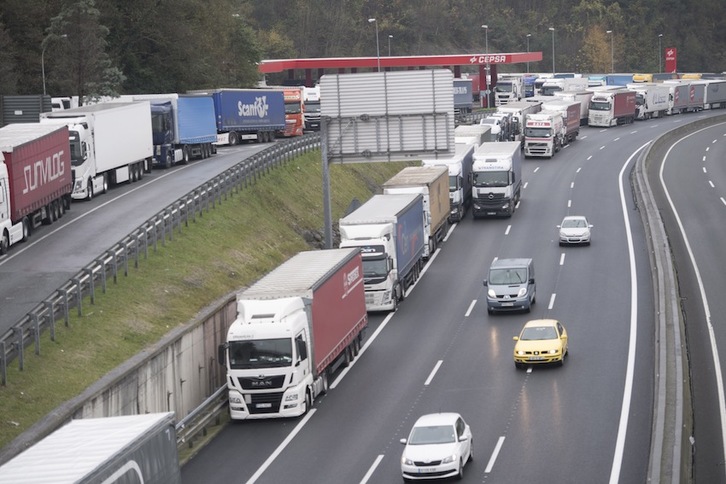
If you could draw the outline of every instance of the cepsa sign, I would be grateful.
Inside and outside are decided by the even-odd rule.
[[[491,64],[508,63],[507,55],[503,54],[493,54],[491,55],[485,55],[473,56],[469,59],[471,64]]]

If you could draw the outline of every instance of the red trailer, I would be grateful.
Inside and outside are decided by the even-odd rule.
[[[72,179],[70,155],[69,133],[67,126],[52,126],[35,123],[9,124],[0,129],[0,253],[4,253],[12,245],[27,238],[35,227],[42,223],[49,224],[60,218],[70,205],[70,195],[72,188]]]

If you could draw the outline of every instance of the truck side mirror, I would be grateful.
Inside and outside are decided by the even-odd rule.
[[[483,282],[483,286],[485,286],[485,288],[488,284],[488,283],[487,279],[484,279]]]
[[[228,343],[223,343],[218,346],[218,362],[219,364],[224,366],[225,364],[225,353],[228,347]]]

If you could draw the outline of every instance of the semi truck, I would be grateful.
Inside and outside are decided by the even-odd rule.
[[[303,136],[305,123],[304,118],[303,92],[301,87],[283,87],[282,90],[284,98],[285,116],[285,128],[278,133],[284,137]]]
[[[523,129],[526,117],[532,114],[536,114],[541,110],[542,102],[536,101],[532,102],[521,101],[517,102],[512,102],[497,108],[498,112],[512,115],[513,124],[512,128],[514,141],[523,141]]]
[[[230,417],[235,420],[301,416],[310,410],[316,397],[327,392],[330,375],[336,365],[350,363],[360,350],[363,334],[368,322],[364,291],[364,269],[358,248],[307,251],[298,253],[238,295],[236,320],[230,325],[226,341],[218,349],[219,362],[226,366]]]
[[[208,91],[188,91],[188,94],[211,94],[214,104],[218,145],[236,145],[243,141],[269,142],[274,140],[276,132],[284,131],[286,126],[285,104],[283,91],[278,89],[217,89]]]
[[[467,79],[456,78],[453,80],[454,106],[454,111],[456,115],[467,114],[472,113],[474,98],[473,99],[472,79]]]
[[[636,92],[636,120],[645,120],[653,118],[657,118],[665,116],[669,107],[669,90],[668,86],[661,83],[652,83],[641,82],[637,83],[628,84],[627,88]]]
[[[475,151],[472,170],[472,213],[475,218],[494,216],[500,216],[511,217],[515,212],[521,197],[521,174],[522,156],[519,142],[500,142],[498,143],[484,143]]]
[[[0,95],[0,127],[10,124],[21,123],[35,123],[39,122],[41,113],[52,111],[52,98],[48,95]]]
[[[538,113],[527,116],[525,121],[524,138],[524,157],[545,157],[552,158],[561,148],[565,143],[563,135],[565,131],[563,116],[559,112],[547,111],[541,111]]]
[[[547,79],[542,86],[540,94],[546,96],[550,96],[554,95],[554,92],[561,91],[574,91],[585,90],[588,86],[589,83],[588,78],[557,78]]]
[[[321,113],[320,86],[318,85],[314,87],[303,87],[303,101],[304,107],[303,111],[304,123],[304,129],[307,131],[320,131]]]
[[[357,248],[362,252],[365,296],[366,307],[368,311],[394,311],[406,295],[406,291],[418,278],[423,265],[425,217],[422,194],[404,194],[400,195],[375,195],[353,212],[339,220],[340,248]]]
[[[604,91],[596,91],[590,101],[588,124],[592,126],[610,127],[615,125],[628,124],[632,123],[635,118],[636,112],[636,93],[632,90],[619,88],[619,89]]]
[[[0,484],[10,484],[25,483],[29,484],[62,483],[90,484],[103,483],[135,483],[182,484],[178,455],[174,413],[169,412],[99,418],[77,419],[71,421],[13,458],[0,467]]]
[[[43,113],[40,120],[41,124],[68,126],[71,152],[73,185],[72,198],[90,200],[97,194],[106,192],[109,186],[127,182],[136,182],[151,170],[154,148],[153,144],[150,106],[148,101],[125,103],[105,103],[54,112]]]
[[[444,238],[448,229],[448,219],[451,209],[448,186],[448,168],[443,166],[410,166],[403,169],[383,184],[383,194],[411,194],[420,193],[423,197],[424,215],[424,259],[430,258]]]
[[[584,90],[580,91],[558,91],[554,93],[554,98],[572,102],[579,102],[581,106],[580,109],[580,125],[585,127],[588,123],[589,104],[593,95],[593,91]]]
[[[705,86],[704,91],[704,109],[714,109],[726,107],[726,80],[722,79],[706,79],[708,80],[693,81],[694,84],[701,84]]]
[[[169,169],[173,164],[180,163],[187,164],[192,158],[205,159],[216,153],[216,144],[217,136],[215,118],[214,104],[211,95],[188,95],[172,93],[164,94],[123,95],[113,101],[122,102],[149,101],[150,105],[152,124],[152,135],[154,147],[153,165]]]
[[[448,218],[450,223],[461,221],[464,217],[471,203],[472,194],[471,189],[471,172],[473,161],[473,154],[476,148],[481,145],[481,142],[477,143],[473,141],[463,143],[457,142],[460,138],[457,134],[455,147],[455,151],[453,155],[435,155],[422,159],[423,166],[442,166],[446,167],[448,171],[449,189],[448,188],[450,211]],[[455,129],[457,130],[463,126],[460,126]]]
[[[684,81],[680,80],[667,80],[662,82],[669,87],[669,102],[670,104],[668,114],[675,114],[700,111],[704,108],[705,98],[705,84],[688,80]]]
[[[563,99],[556,99],[542,105],[542,111],[559,113],[562,117],[563,121],[562,131],[560,136],[562,145],[568,144],[576,140],[579,134],[580,124],[580,115],[581,103],[578,101],[567,101]]]
[[[0,255],[7,253],[9,247],[28,238],[36,227],[42,223],[49,224],[60,218],[70,206],[70,195],[72,188],[71,165],[71,153],[67,126],[42,125],[37,123],[10,124],[0,129]]]
[[[524,90],[524,81],[522,76],[506,76],[498,79],[495,88],[494,86],[495,100],[495,105],[498,106],[509,104],[509,103],[521,101],[521,99],[525,97]]]

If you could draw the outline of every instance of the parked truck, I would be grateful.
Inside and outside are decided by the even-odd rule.
[[[668,86],[670,91],[669,96],[669,101],[670,105],[668,114],[675,114],[700,111],[704,108],[705,99],[705,85],[699,82],[688,80],[667,80],[662,83]]]
[[[236,145],[242,141],[270,142],[274,140],[276,132],[284,131],[286,126],[286,112],[283,91],[278,89],[217,89],[208,91],[189,91],[190,94],[211,94],[214,103],[218,145]]]
[[[572,102],[579,102],[581,106],[580,109],[580,125],[585,127],[588,123],[589,104],[593,95],[593,91],[584,90],[580,91],[558,91],[554,93],[554,98]]]
[[[511,217],[515,212],[521,197],[521,174],[522,156],[519,142],[500,142],[498,143],[484,143],[475,151],[472,172],[472,211],[474,218],[493,216],[500,216]]]
[[[525,124],[525,120],[528,115],[539,113],[543,102],[535,101],[532,102],[520,101],[518,102],[512,102],[497,108],[498,112],[511,115],[513,123],[512,130],[513,134],[512,139],[514,141],[523,141],[523,129]],[[552,98],[546,98],[549,100]]]
[[[564,121],[561,113],[549,111],[541,111],[538,113],[527,116],[525,121],[524,138],[524,157],[546,157],[551,158],[566,144],[563,135],[565,131]]]
[[[55,431],[0,467],[0,484],[19,484],[73,483],[80,484],[115,483],[176,484],[182,483],[178,454],[174,414],[170,412],[98,418],[76,419]]]
[[[475,150],[482,142],[477,143],[470,138],[464,137],[460,138],[457,133],[456,138],[455,151],[453,155],[433,155],[422,160],[423,166],[444,166],[448,169],[449,190],[448,188],[450,211],[448,218],[450,223],[461,221],[464,217],[471,203],[472,194],[471,189],[471,170],[473,162],[473,154]],[[470,140],[464,143],[457,142],[461,138]],[[462,127],[458,126],[456,130]]]
[[[588,124],[592,126],[610,127],[615,125],[628,124],[632,123],[635,118],[636,112],[636,93],[632,90],[619,88],[614,90],[600,91],[595,91],[590,102]]]
[[[307,412],[318,395],[327,392],[330,374],[335,365],[351,362],[360,350],[363,334],[368,322],[364,291],[364,270],[359,248],[299,252],[238,295],[237,317],[229,328],[226,342],[219,346],[219,363],[226,365],[230,415],[233,420],[299,416]]]
[[[717,109],[726,107],[726,79],[705,79],[698,81],[692,81],[696,84],[701,84],[705,86],[704,91],[704,109]]]
[[[172,93],[164,94],[122,95],[115,102],[125,102],[148,101],[150,105],[152,124],[152,135],[154,147],[153,165],[169,169],[175,163],[188,163],[192,158],[205,159],[216,153],[216,144],[217,137],[214,106],[211,95],[188,95]]]
[[[455,128],[454,135],[455,144],[472,144],[476,147],[485,142],[497,141],[496,136],[491,134],[491,125],[475,124],[477,125],[460,125]],[[436,154],[431,158],[436,159]]]
[[[455,115],[459,116],[469,114],[472,112],[474,99],[473,96],[472,79],[467,79],[456,78],[453,80],[454,108]]]
[[[148,101],[127,103],[104,103],[42,114],[40,123],[51,125],[67,125],[69,130],[73,184],[72,198],[91,200],[97,193],[105,193],[110,185],[115,185],[125,182],[136,182],[151,170],[154,148],[153,144],[150,108]]]
[[[60,218],[70,206],[70,195],[72,188],[71,165],[71,153],[67,127],[42,125],[37,123],[10,124],[0,129],[0,254],[5,254],[11,246],[28,238],[36,227],[42,223],[49,224]]]
[[[303,94],[302,87],[282,87],[284,99],[285,111],[285,128],[278,133],[281,135],[287,137],[299,136],[303,135],[305,123],[304,118],[304,113]]]
[[[52,98],[48,95],[0,95],[0,127],[10,124],[21,123],[35,123],[39,122],[41,113],[52,111]]]
[[[540,95],[549,96],[554,95],[554,92],[561,91],[576,91],[585,90],[588,86],[589,82],[588,78],[557,78],[547,79],[542,86]]]
[[[443,240],[448,230],[448,217],[450,213],[450,202],[448,186],[448,168],[443,166],[410,166],[403,169],[383,184],[383,194],[413,194],[420,193],[423,197],[424,215],[424,250],[423,255],[424,259],[430,258]]]
[[[303,111],[304,123],[304,129],[307,131],[320,131],[321,114],[320,86],[316,85],[315,87],[303,87],[303,101],[304,107]]]
[[[542,105],[542,111],[559,113],[562,117],[563,121],[562,131],[560,137],[562,145],[568,144],[576,140],[579,134],[580,124],[580,114],[581,104],[577,101],[567,101],[563,99],[559,99],[555,98],[555,100],[550,101]]]
[[[524,90],[524,81],[522,76],[503,76],[497,80],[497,84],[494,88],[496,106],[506,105],[513,102],[518,102],[525,97]]]
[[[665,116],[669,107],[669,90],[668,86],[661,83],[654,83],[639,82],[637,83],[627,84],[627,88],[636,92],[636,120],[645,120],[653,118],[657,118]]]
[[[417,279],[423,266],[424,240],[424,219],[423,196],[419,194],[403,194],[401,195],[375,195],[353,212],[339,221],[341,248],[358,248],[362,254],[366,306],[368,311],[391,311],[396,310],[398,303],[404,299],[407,289],[412,286]]]

